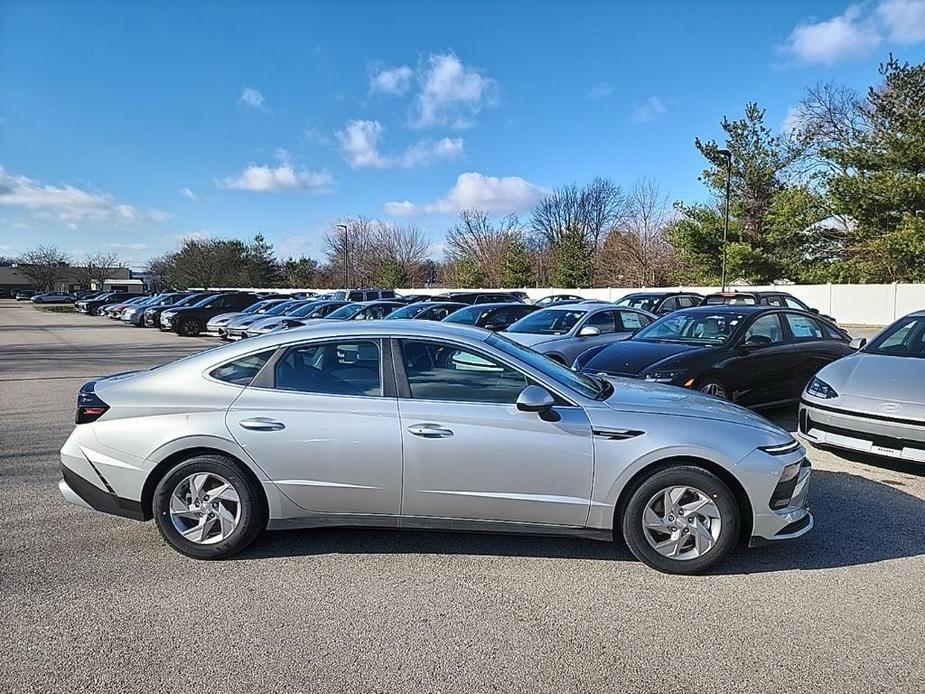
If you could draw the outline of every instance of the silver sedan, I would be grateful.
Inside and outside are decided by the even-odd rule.
[[[571,365],[578,355],[595,346],[629,338],[639,330],[657,319],[655,315],[640,309],[616,306],[612,304],[583,303],[549,307],[533,313],[512,324],[505,332],[509,338],[521,344],[528,346],[562,364]]]
[[[244,549],[265,529],[344,525],[554,534],[625,540],[636,557],[658,570],[676,573],[703,572],[724,558],[742,540],[782,540],[805,534],[814,524],[806,505],[810,468],[801,446],[786,432],[754,413],[703,394],[631,380],[593,378],[580,375],[496,333],[428,321],[326,321],[209,350],[149,371],[125,373],[85,384],[78,394],[77,425],[61,450],[61,493],[71,503],[139,520],[154,519],[165,541],[181,553],[204,560],[225,557]]]
[[[864,339],[857,339],[852,343],[859,351],[825,366],[810,382],[803,394],[799,417],[799,432],[807,440],[818,445],[852,450],[876,456],[925,463],[925,311],[919,311],[896,321],[867,345]]]

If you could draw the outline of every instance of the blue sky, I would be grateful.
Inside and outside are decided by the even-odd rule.
[[[694,136],[719,137],[721,116],[737,117],[749,99],[766,107],[770,125],[780,128],[807,86],[829,79],[863,89],[878,80],[877,65],[891,50],[901,59],[920,63],[925,52],[925,0],[879,0],[858,4],[842,2],[605,2],[272,2],[130,3],[4,1],[0,12],[0,255],[13,255],[39,243],[54,244],[78,257],[101,249],[114,250],[137,267],[189,235],[249,237],[261,230],[283,255],[320,255],[322,233],[339,216],[364,214],[420,225],[438,245],[458,209],[475,203],[496,212],[526,211],[545,188],[604,175],[627,187],[638,177],[656,178],[671,199],[702,199],[706,193],[696,179],[704,164],[693,146]]]

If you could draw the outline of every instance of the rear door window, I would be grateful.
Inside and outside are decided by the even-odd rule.
[[[275,388],[281,390],[331,395],[382,396],[381,353],[379,340],[343,340],[291,347],[275,365]]]
[[[820,323],[814,319],[802,315],[786,313],[785,316],[792,335],[795,342],[802,342],[825,339],[825,333]]]

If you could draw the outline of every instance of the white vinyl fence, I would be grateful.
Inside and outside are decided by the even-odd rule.
[[[792,294],[820,312],[833,317],[841,324],[879,326],[888,324],[900,317],[917,310],[925,309],[925,284],[824,284],[820,285],[739,286],[729,288],[740,291],[757,290],[778,290]],[[523,288],[516,291],[525,291],[532,300],[553,294],[577,294],[588,299],[617,300],[629,293],[647,291],[647,288],[594,288],[576,289],[548,288]],[[398,288],[398,294],[425,294],[432,295],[454,290],[450,288]],[[719,287],[686,287],[653,287],[651,291],[664,291],[687,290],[703,294],[719,291]],[[498,288],[477,288],[464,291],[512,291]],[[298,289],[264,289],[264,291],[294,292]]]

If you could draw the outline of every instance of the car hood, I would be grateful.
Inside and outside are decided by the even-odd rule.
[[[583,366],[583,370],[593,372],[597,370],[620,374],[640,374],[655,366],[670,366],[682,356],[686,357],[708,353],[716,348],[693,344],[683,344],[630,339],[613,342],[596,354]]]
[[[237,317],[241,316],[241,312],[228,312],[213,317],[209,322],[211,324],[217,324],[226,323]]]
[[[267,317],[261,317],[257,320],[249,324],[249,329],[259,329],[270,325],[282,323],[284,321],[298,321],[298,319],[290,318],[286,316],[269,316]]]
[[[529,347],[551,341],[568,338],[568,334],[553,335],[522,333],[514,333],[504,331],[504,336],[518,343]]]
[[[818,373],[818,377],[831,386],[838,394],[840,399],[845,397],[858,398],[882,402],[886,401],[916,404],[925,408],[925,360],[920,358],[889,356],[859,352],[845,357],[829,364]]]
[[[755,412],[729,402],[691,390],[673,386],[652,383],[628,378],[606,377],[614,388],[613,394],[604,401],[607,406],[618,411],[646,412],[654,414],[663,414],[692,417],[750,426],[778,436],[789,437],[789,433]]]

